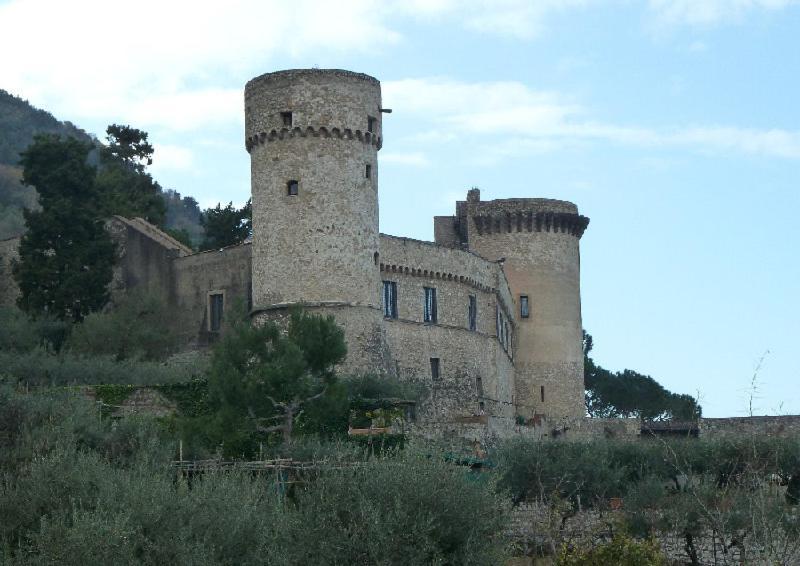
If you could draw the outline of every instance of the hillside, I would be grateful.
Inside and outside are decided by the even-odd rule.
[[[24,222],[22,210],[36,205],[36,193],[34,188],[20,184],[21,170],[18,166],[19,154],[33,141],[35,134],[48,133],[74,137],[89,142],[94,142],[94,138],[69,122],[61,122],[48,112],[34,107],[24,100],[0,89],[0,240],[20,235],[24,230]]]
[[[37,206],[37,196],[34,188],[22,185],[20,181],[22,171],[18,165],[20,153],[25,150],[37,134],[46,133],[75,138],[92,143],[98,143],[95,137],[69,122],[60,121],[47,111],[36,108],[24,100],[0,88],[0,240],[21,235],[25,230],[23,209]],[[196,246],[202,240],[204,232],[199,222],[201,212],[195,200],[191,196],[183,197],[175,191],[166,190],[162,193],[167,209],[166,229],[184,230]]]

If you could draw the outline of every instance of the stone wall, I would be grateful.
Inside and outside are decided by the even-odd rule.
[[[176,307],[184,319],[182,323],[189,334],[196,337],[199,345],[205,345],[216,340],[218,334],[210,330],[208,316],[209,294],[213,292],[223,294],[223,322],[225,316],[246,315],[252,306],[250,298],[251,280],[251,244],[242,244],[221,249],[208,251],[173,259],[174,280],[170,295],[172,304]]]
[[[764,437],[783,436],[800,436],[800,415],[786,415],[784,416],[763,416],[720,418],[704,418],[700,420],[699,432],[701,437],[706,438],[734,436],[738,438],[752,436]]]
[[[10,238],[12,239],[0,240],[0,307],[14,306],[19,295],[19,290],[12,276],[12,268],[11,264],[13,260],[18,258],[19,238]]]
[[[117,245],[118,258],[114,268],[113,277],[111,286],[112,300],[129,290],[149,293],[159,298],[166,304],[170,302],[173,277],[173,260],[183,253],[182,247],[164,245],[166,242],[156,237],[142,226],[150,224],[116,216],[107,221],[106,226]]]

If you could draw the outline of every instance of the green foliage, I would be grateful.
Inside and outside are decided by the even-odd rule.
[[[332,318],[309,315],[297,311],[292,313],[285,333],[274,322],[256,326],[243,322],[234,324],[213,351],[209,376],[209,399],[215,413],[209,423],[208,438],[217,438],[217,444],[223,443],[227,454],[252,453],[257,441],[274,432],[281,432],[285,443],[290,441],[297,420],[308,410],[302,426],[303,432],[325,432],[312,425],[326,421],[319,415],[333,413],[347,414],[346,399],[337,386],[333,366],[344,359],[346,352],[343,333]]]
[[[234,473],[210,474],[192,479],[191,490],[164,465],[176,447],[164,441],[151,420],[101,420],[89,401],[63,394],[21,395],[0,388],[0,425],[11,434],[0,435],[0,517],[0,555],[6,564],[254,564],[498,564],[502,558],[506,510],[490,485],[471,481],[464,470],[428,456],[409,453],[391,458],[374,458],[357,466],[323,468],[297,485],[290,497],[280,497],[270,476],[254,478]],[[313,446],[296,443],[293,456],[321,457],[331,462],[345,463],[359,456],[351,447],[330,444]]]
[[[201,250],[217,249],[241,243],[252,234],[252,212],[251,201],[250,200],[240,209],[235,208],[231,202],[224,208],[218,203],[215,208],[209,208],[204,211],[200,220],[205,230],[205,238],[200,246]]]
[[[46,133],[76,138],[87,143],[93,143],[92,137],[68,122],[60,122],[47,112],[33,108],[27,102],[0,89],[0,240],[22,235],[25,230],[24,209],[37,209],[37,195],[33,186],[26,186],[21,183],[21,168],[17,167],[21,153],[32,143],[35,135]]]
[[[470,480],[463,469],[412,451],[393,458],[375,458],[361,466],[324,473],[305,490],[296,495],[297,512],[288,523],[290,540],[303,540],[288,549],[293,564],[497,564],[502,562],[502,533],[507,520],[501,501],[486,486]]]
[[[129,359],[140,359],[154,361],[163,360],[176,351],[180,343],[180,336],[177,330],[179,315],[156,296],[140,293],[132,293],[122,297],[113,307],[102,312],[93,313],[74,327],[66,345],[70,351],[80,354],[92,356],[111,356],[117,361]]]
[[[190,233],[187,229],[183,228],[167,228],[163,230],[169,235],[174,238],[181,243],[193,250],[195,249],[195,245],[193,241]]]
[[[190,196],[182,197],[180,193],[166,188],[162,194],[166,207],[165,226],[170,234],[185,243],[182,234],[188,234],[191,243],[187,245],[193,249],[198,249],[204,237],[204,231],[200,221],[202,213],[196,200]]]
[[[50,134],[74,138],[89,143],[93,141],[89,135],[69,122],[60,122],[49,113],[35,108],[26,101],[0,89],[0,164],[15,165],[19,162],[19,156],[33,141],[36,134]]]
[[[124,125],[111,124],[107,129],[107,145],[100,148],[100,165],[97,172],[96,184],[102,197],[106,216],[115,214],[131,218],[140,217],[157,226],[163,226],[165,218],[166,206],[161,194],[161,187],[145,169],[152,163],[153,146],[148,142],[148,134],[141,130]]]
[[[556,561],[556,566],[666,566],[667,561],[657,542],[653,539],[638,541],[623,533],[614,536],[609,543],[590,549],[577,549],[565,547]]]
[[[702,415],[702,409],[695,399],[689,395],[671,393],[651,377],[626,368],[621,372],[612,372],[596,364],[589,355],[593,346],[592,337],[584,331],[584,365],[585,399],[587,411],[590,416],[604,418],[635,417],[645,420],[663,420],[667,419],[688,420],[697,420]]]
[[[103,307],[109,299],[108,286],[111,280],[116,247],[105,229],[98,204],[100,196],[94,181],[95,169],[86,162],[91,146],[73,139],[61,140],[52,136],[37,136],[33,144],[24,152],[21,162],[23,166],[23,184],[36,186],[42,207],[40,211],[25,210],[25,217],[28,230],[21,240],[19,251],[19,261],[14,264],[13,273],[21,292],[18,304],[25,311],[34,316],[45,314],[64,320],[80,321],[88,314]]]
[[[60,350],[71,329],[70,324],[45,316],[33,319],[15,307],[0,307],[0,351],[17,352],[29,352],[39,347],[49,350],[56,351]]]
[[[80,356],[70,352],[62,352],[56,355],[46,349],[38,348],[27,352],[0,351],[0,383],[4,382],[29,387],[108,384],[121,384],[146,385],[184,383],[203,375],[206,369],[204,360],[198,360],[194,363],[168,365],[163,363],[134,360],[126,360],[119,362],[110,357],[101,356],[89,357]]]

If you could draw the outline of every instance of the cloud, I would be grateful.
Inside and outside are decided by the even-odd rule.
[[[656,19],[657,23],[664,26],[685,25],[696,27],[708,27],[724,23],[739,22],[750,12],[756,10],[781,10],[792,4],[797,4],[797,0],[650,0],[649,6]]]
[[[366,52],[397,42],[401,36],[384,24],[385,14],[377,0],[340,0],[336,2],[261,0],[255,1],[231,0],[223,4],[206,0],[186,1],[139,0],[135,4],[102,0],[12,0],[0,5],[0,52],[7,54],[0,62],[3,87],[57,113],[77,119],[112,115],[128,122],[157,124],[182,131],[228,120],[241,113],[241,85],[256,69],[263,70],[275,56],[303,56],[323,50],[330,52]],[[235,84],[236,97],[225,88]]]
[[[181,170],[183,171],[191,169],[194,165],[194,157],[192,151],[186,148],[174,145],[164,144],[156,144],[154,148],[154,156],[152,169],[156,172],[166,170]]]
[[[800,131],[747,128],[723,125],[703,125],[677,126],[661,129],[608,123],[592,118],[589,110],[569,97],[553,92],[535,90],[519,82],[464,82],[438,77],[384,82],[384,98],[393,107],[404,112],[419,114],[412,119],[420,123],[421,132],[414,141],[421,144],[432,143],[440,139],[459,140],[478,150],[475,161],[489,165],[505,158],[556,151],[572,145],[601,142],[648,148],[682,148],[696,151],[756,155],[800,160]]]
[[[426,167],[430,165],[430,161],[427,156],[420,152],[400,153],[382,153],[380,157],[381,163],[387,163],[410,166],[417,167]]]
[[[547,21],[551,16],[590,4],[590,0],[404,0],[394,4],[397,11],[423,21],[439,22],[445,19],[453,20],[466,29],[481,33],[528,40],[539,37],[545,30]]]

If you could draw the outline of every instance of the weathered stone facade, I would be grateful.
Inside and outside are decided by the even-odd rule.
[[[432,393],[416,412],[430,435],[454,435],[478,440],[514,432],[544,436],[579,428],[583,413],[583,368],[579,279],[579,240],[588,222],[572,203],[542,199],[481,200],[477,189],[456,205],[455,216],[435,218],[435,243],[379,234],[378,220],[378,152],[383,144],[380,82],[370,76],[339,70],[308,69],[270,73],[251,80],[245,88],[245,147],[251,158],[253,243],[195,254],[142,219],[112,218],[108,225],[121,250],[112,289],[116,294],[136,287],[157,295],[184,314],[181,323],[199,346],[211,342],[219,331],[211,317],[212,304],[228,313],[237,300],[248,308],[254,321],[284,318],[294,304],[319,314],[332,314],[345,331],[349,354],[341,369],[342,373],[377,373],[425,382]],[[521,296],[527,296],[531,314],[523,317]],[[388,285],[392,304],[386,307]]]

